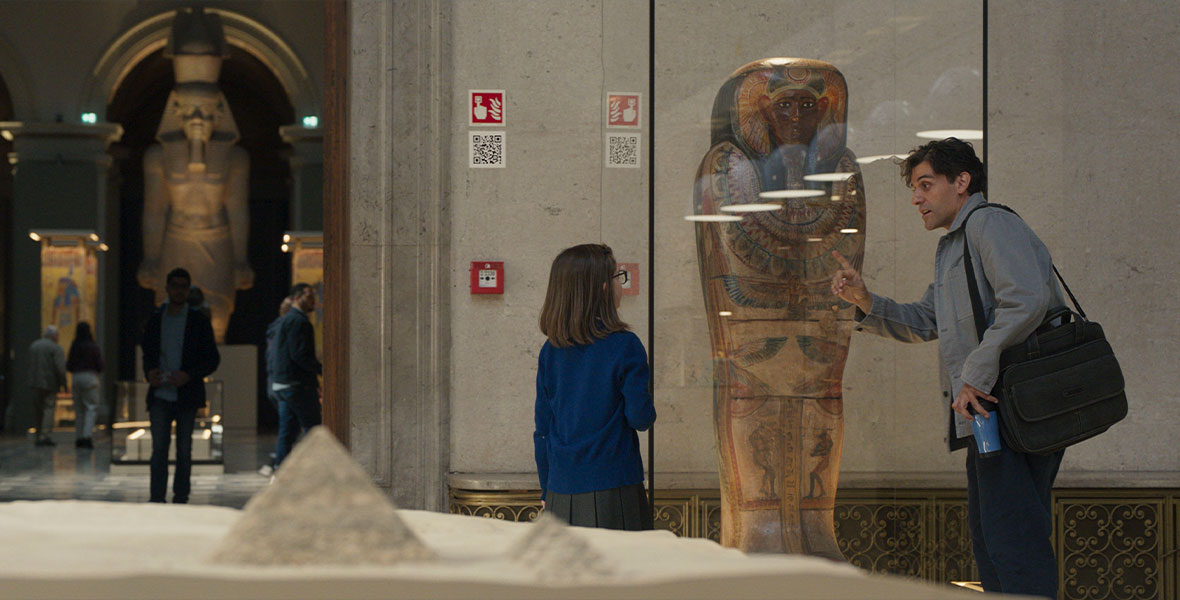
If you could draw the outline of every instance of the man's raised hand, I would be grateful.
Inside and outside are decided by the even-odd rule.
[[[869,313],[872,306],[872,298],[860,274],[846,258],[837,251],[833,250],[832,255],[839,263],[841,267],[834,275],[831,286],[832,293],[843,300],[855,305],[865,313]]]

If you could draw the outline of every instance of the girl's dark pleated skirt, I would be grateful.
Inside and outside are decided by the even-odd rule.
[[[547,492],[546,510],[561,521],[576,526],[593,527],[622,530],[653,530],[653,516],[644,487],[641,483],[606,490],[575,494],[562,494],[551,491]]]

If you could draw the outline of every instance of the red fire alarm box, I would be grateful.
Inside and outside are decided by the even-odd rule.
[[[504,294],[504,263],[500,261],[472,261],[470,273],[471,294]]]

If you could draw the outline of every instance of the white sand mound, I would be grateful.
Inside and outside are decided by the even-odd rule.
[[[509,553],[517,562],[536,573],[538,581],[576,583],[605,580],[615,574],[609,562],[572,528],[547,513],[542,513],[530,527],[528,533],[512,547]]]
[[[271,485],[253,497],[245,507],[241,516],[208,559],[212,563],[246,565],[390,565],[403,561],[435,558],[435,554],[423,544],[398,515],[396,508],[386,495],[374,485],[362,468],[326,428],[316,427],[311,430],[284,461]]]
[[[516,554],[537,531],[531,524],[412,510],[396,511],[403,522],[440,557],[434,560],[378,565],[360,563],[257,566],[200,562],[226,537],[242,511],[209,506],[63,501],[0,503],[0,598],[60,600],[160,600],[206,598],[265,600],[391,600],[429,598],[478,598],[492,600],[592,599],[639,600],[706,598],[775,598],[786,600],[971,600],[979,594],[895,577],[871,575],[850,566],[811,557],[783,555],[747,555],[703,539],[677,538],[668,531],[626,532],[568,527],[567,531],[588,544],[587,551],[609,559],[614,575],[595,581],[578,581],[562,576],[572,572],[574,565],[554,565],[554,576],[540,581],[536,566],[526,566]]]

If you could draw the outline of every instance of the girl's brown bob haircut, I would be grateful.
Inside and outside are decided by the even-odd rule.
[[[547,292],[539,320],[540,329],[554,347],[562,348],[577,345],[588,345],[613,333],[629,329],[628,325],[620,320],[614,303],[611,279],[617,264],[610,247],[602,244],[584,244],[565,249],[555,259],[551,268]]]

